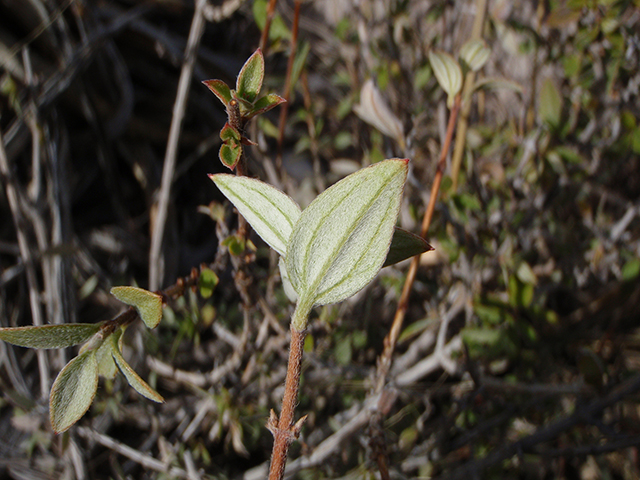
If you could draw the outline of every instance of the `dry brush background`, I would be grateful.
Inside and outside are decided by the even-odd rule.
[[[300,441],[292,449],[289,471],[298,478],[380,478],[380,465],[389,465],[389,478],[638,478],[640,474],[640,328],[640,221],[640,6],[637,1],[493,2],[487,3],[482,35],[493,53],[477,78],[492,80],[472,97],[457,190],[446,177],[428,238],[437,250],[423,256],[390,372],[382,393],[374,393],[376,363],[392,321],[408,264],[385,268],[373,284],[346,303],[317,309],[311,322],[298,414],[309,413]],[[270,408],[279,408],[286,365],[289,305],[282,293],[274,257],[257,237],[248,277],[234,277],[236,261],[220,243],[236,225],[236,218],[205,174],[224,170],[216,157],[226,112],[200,81],[217,77],[232,84],[241,65],[259,44],[266,2],[157,0],[5,0],[0,3],[0,326],[101,321],[119,313],[121,305],[107,294],[112,285],[166,286],[202,263],[212,264],[221,280],[211,299],[192,293],[171,304],[157,330],[128,330],[126,357],[168,400],[155,405],[136,394],[122,378],[102,383],[90,412],[66,436],[53,436],[48,425],[47,396],[52,379],[75,352],[31,351],[0,343],[0,470],[4,479],[260,478],[273,441],[265,426]],[[250,174],[282,187],[303,205],[333,182],[361,166],[396,155],[413,159],[399,224],[418,232],[448,120],[446,102],[426,59],[430,48],[456,53],[469,36],[483,1],[330,0],[302,2],[296,41],[298,61],[281,147],[278,108],[250,126],[248,136],[259,144],[247,151]],[[270,31],[265,89],[283,94],[292,39],[295,2],[280,0]],[[361,89],[370,78],[391,110],[385,121],[401,126],[400,139],[383,136],[366,116]],[[164,236],[153,254],[155,230]]]

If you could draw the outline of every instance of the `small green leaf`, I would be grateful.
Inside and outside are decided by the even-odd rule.
[[[423,238],[408,231],[396,227],[394,231],[389,250],[383,267],[389,266],[404,260],[413,256],[421,254],[428,251],[433,250],[433,247],[426,242]]]
[[[231,100],[232,96],[231,91],[228,85],[223,81],[214,79],[201,82],[206,85],[221,101],[226,107]]]
[[[518,83],[514,81],[503,78],[495,77],[485,77],[477,81],[474,85],[473,90],[486,89],[495,89],[502,88],[512,90],[518,93],[523,94],[525,89]]]
[[[61,370],[53,385],[50,396],[50,420],[54,433],[61,433],[67,430],[83,416],[89,408],[95,396],[98,383],[98,368],[95,350],[90,350],[74,358]]]
[[[236,86],[237,95],[245,100],[253,103],[261,89],[264,77],[264,58],[261,49],[257,49],[246,62],[242,68],[238,76]]]
[[[429,60],[439,84],[448,95],[448,99],[447,103],[450,109],[453,105],[453,101],[456,95],[460,92],[462,85],[462,71],[457,61],[450,54],[440,51],[430,51],[428,55]]]
[[[117,372],[117,368],[112,355],[112,342],[108,341],[104,341],[96,351],[96,357],[99,376],[109,379],[115,378]]]
[[[300,216],[300,207],[288,196],[274,187],[258,180],[243,176],[237,176],[226,174],[210,175],[211,180],[215,183],[223,194],[229,199],[260,237],[269,245],[281,255],[285,254],[290,236],[294,226]]]
[[[80,344],[86,341],[99,331],[101,324],[84,324],[79,324],[49,325],[0,328],[0,339],[12,344],[23,347],[45,349],[64,348]]]
[[[232,170],[236,167],[237,164],[240,160],[242,153],[242,146],[238,145],[232,146],[228,144],[223,144],[220,149],[219,156],[222,163],[227,167]]]
[[[235,256],[238,256],[243,254],[245,250],[246,244],[245,239],[241,238],[236,235],[230,235],[224,239],[221,243],[221,245],[227,247],[229,253]]]
[[[408,169],[408,160],[390,159],[351,174],[322,193],[303,211],[290,237],[285,258],[289,278],[300,299],[298,306],[300,318],[304,316],[312,306],[339,302],[358,292],[372,280],[381,268],[387,255],[399,209],[402,192]]]
[[[214,271],[208,268],[203,268],[200,273],[199,281],[199,285],[200,295],[204,298],[209,298],[212,296],[213,292],[219,281],[218,277]]]
[[[148,328],[155,328],[159,323],[162,318],[162,295],[141,288],[128,286],[121,286],[119,287],[113,287],[110,292],[120,301],[128,305],[135,307],[140,317]]]
[[[125,360],[121,353],[118,345],[118,341],[121,337],[122,332],[120,331],[115,333],[111,337],[111,343],[112,347],[111,351],[114,359],[118,367],[129,383],[138,393],[151,400],[160,403],[164,403],[164,398],[147,384],[132,368]]]
[[[539,96],[538,103],[538,111],[540,119],[551,127],[556,128],[559,126],[561,118],[562,108],[562,97],[554,82],[549,77],[543,82]]]
[[[284,257],[280,256],[278,264],[282,283],[285,294],[290,301],[295,303],[298,299],[298,295],[290,281],[288,273],[286,269],[286,265]]]
[[[224,143],[229,143],[233,144],[234,143],[238,144],[241,140],[241,135],[239,131],[235,128],[229,125],[228,121],[222,129],[220,133],[220,137]]]
[[[254,103],[253,107],[249,113],[244,118],[249,119],[255,116],[266,112],[285,102],[285,99],[276,94],[269,94],[260,98]]]
[[[480,39],[473,40],[470,40],[461,47],[460,53],[460,57],[473,72],[477,71],[484,66],[490,55],[491,51],[484,40]]]

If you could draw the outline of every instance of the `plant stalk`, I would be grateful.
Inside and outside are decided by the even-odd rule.
[[[377,375],[377,382],[375,386],[376,393],[382,392],[390,368],[393,353],[401,330],[408,305],[409,297],[419,264],[421,255],[416,255],[412,259],[390,331],[384,340],[384,350],[379,359]],[[431,191],[429,202],[422,222],[420,235],[425,238],[430,226],[444,173],[447,155],[450,147],[461,103],[461,96],[457,95],[450,113],[447,129]]]
[[[298,303],[292,317],[290,348],[283,400],[279,420],[272,409],[267,426],[275,438],[272,452],[271,463],[268,480],[280,480],[284,478],[285,467],[289,448],[295,439],[297,439],[307,415],[294,424],[293,420],[299,389],[304,341],[306,334],[306,327],[308,318],[312,305],[302,298]]]
[[[456,137],[452,159],[452,164],[451,175],[453,186],[453,191],[457,191],[460,169],[466,141],[466,136],[468,125],[468,119],[471,108],[471,94],[472,96],[476,76],[475,72],[469,71],[465,78],[462,96],[462,106],[457,127]],[[481,38],[484,23],[486,8],[486,0],[478,0],[476,7],[476,14],[470,38],[471,40]]]
[[[306,330],[299,330],[292,325],[289,358],[280,418],[277,420],[273,410],[267,426],[274,437],[274,442],[268,480],[280,480],[284,478],[285,467],[289,448],[295,439],[297,439],[306,416],[294,424],[293,419],[298,396],[304,340],[306,335]]]

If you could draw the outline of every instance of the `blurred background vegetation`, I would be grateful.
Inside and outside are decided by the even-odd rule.
[[[456,54],[470,37],[475,17],[484,12],[481,34],[492,54],[475,78],[485,85],[471,97],[459,175],[452,179],[449,161],[428,240],[437,250],[423,255],[382,401],[372,404],[373,379],[406,274],[407,262],[383,269],[375,282],[347,303],[316,309],[310,325],[298,413],[309,415],[300,440],[292,447],[290,472],[298,479],[380,478],[380,455],[388,460],[390,478],[639,479],[640,409],[640,282],[640,5],[638,1],[574,0],[548,2],[381,0],[279,1],[266,44],[265,90],[281,94],[290,80],[291,94],[282,128],[279,108],[253,122],[246,133],[259,145],[247,149],[249,174],[282,187],[303,206],[329,185],[358,168],[388,157],[410,157],[412,166],[399,223],[404,228],[419,232],[448,119],[446,100],[426,57],[432,48]],[[127,332],[125,357],[168,401],[158,406],[137,395],[121,377],[101,384],[94,406],[70,433],[54,437],[48,424],[47,395],[51,380],[75,352],[38,352],[0,344],[0,468],[4,479],[262,478],[273,440],[265,425],[270,408],[279,409],[287,360],[289,304],[283,294],[273,253],[256,237],[248,274],[238,280],[235,257],[221,243],[236,226],[236,216],[205,174],[224,170],[216,156],[226,115],[221,104],[200,82],[214,77],[233,84],[240,67],[257,47],[267,19],[267,0],[198,2],[205,20],[188,89],[164,231],[161,288],[203,263],[212,265],[221,280],[208,299],[192,292],[171,304],[154,332],[138,327]],[[106,293],[112,285],[149,285],[149,253],[175,100],[196,5],[188,0],[6,0],[0,3],[0,129],[6,157],[0,166],[0,326],[101,321],[116,315],[122,307]],[[361,89],[370,78],[390,110],[386,120],[402,127],[394,139],[361,111]],[[287,63],[295,44],[294,71],[287,75]]]

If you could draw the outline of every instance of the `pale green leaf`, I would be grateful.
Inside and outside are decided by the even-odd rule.
[[[148,328],[155,328],[161,320],[162,316],[162,295],[141,288],[128,286],[121,286],[119,287],[113,287],[110,292],[119,300],[128,305],[135,307],[140,317]]]
[[[495,77],[485,77],[475,82],[473,89],[475,90],[484,89],[496,89],[500,88],[505,89],[512,90],[520,94],[524,94],[524,88],[518,83],[514,81],[503,78]]]
[[[92,336],[99,331],[101,324],[84,324],[79,324],[49,325],[0,328],[0,339],[12,344],[24,347],[46,349],[70,347],[87,341]]]
[[[121,353],[118,340],[121,338],[121,331],[112,335],[111,340],[112,349],[111,350],[113,357],[118,367],[129,383],[138,393],[151,400],[160,403],[164,403],[164,398],[147,384],[132,368],[125,360]]]
[[[562,111],[562,97],[560,92],[553,81],[549,77],[543,81],[538,100],[538,113],[541,120],[553,128],[559,127]]]
[[[261,89],[264,77],[264,68],[265,70],[263,54],[260,49],[257,49],[246,62],[243,66],[238,76],[236,86],[237,95],[245,100],[252,103],[256,98]]]
[[[52,387],[50,397],[50,420],[54,433],[61,433],[67,430],[83,416],[89,408],[95,396],[98,383],[98,368],[95,350],[90,350],[74,358],[61,370]]]
[[[484,66],[490,55],[491,51],[484,40],[480,39],[468,40],[461,48],[460,53],[460,58],[466,63],[470,70],[477,71]]]
[[[296,302],[298,299],[298,295],[290,281],[288,273],[286,268],[286,264],[284,257],[280,256],[278,265],[281,279],[285,294],[291,302]]]
[[[287,245],[286,267],[291,283],[300,297],[300,306],[302,313],[311,306],[339,302],[358,292],[372,280],[382,266],[387,255],[399,209],[402,192],[408,169],[408,160],[392,159],[381,162],[350,175],[328,189],[315,199],[303,212],[295,226]]]
[[[439,84],[448,95],[448,104],[450,108],[453,103],[453,98],[460,92],[462,85],[462,71],[457,61],[450,54],[440,51],[430,51],[428,55],[429,60]]]
[[[294,226],[300,216],[300,208],[290,197],[274,187],[258,180],[243,176],[237,176],[226,174],[209,175],[212,180],[263,240],[281,255],[285,255],[288,241]]]
[[[96,357],[98,368],[98,374],[104,378],[111,379],[115,378],[117,371],[117,367],[112,355],[113,344],[109,341],[103,341],[99,348],[96,351]]]

